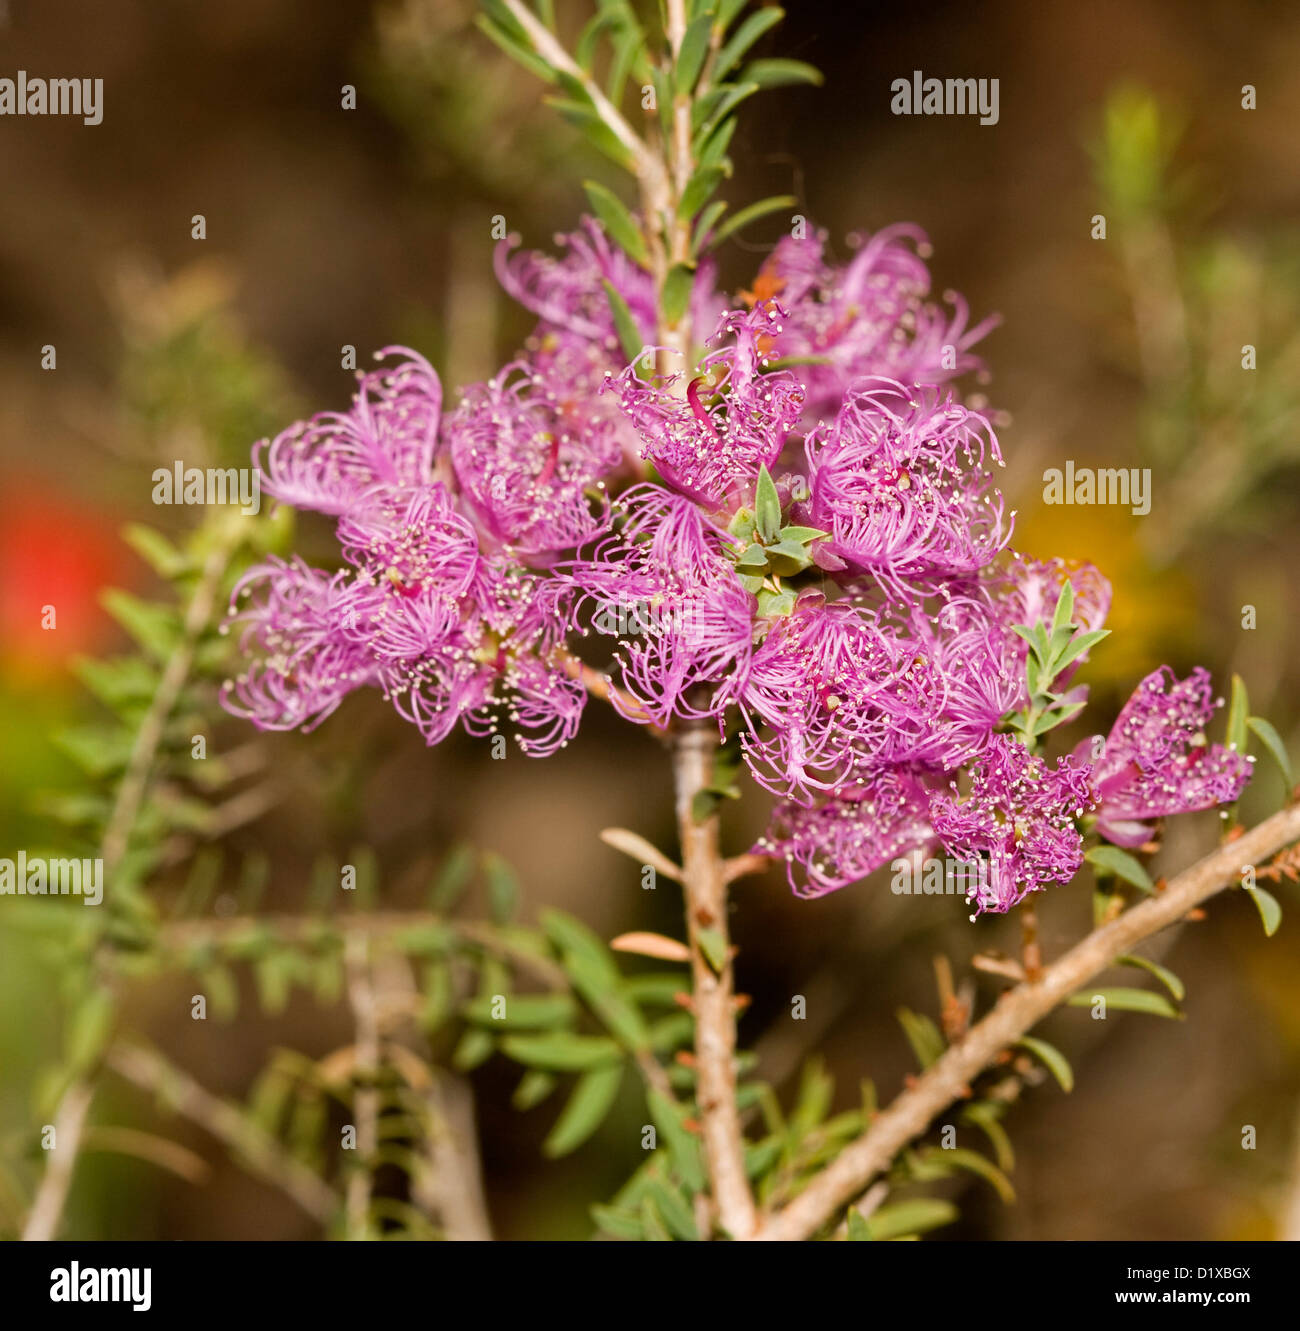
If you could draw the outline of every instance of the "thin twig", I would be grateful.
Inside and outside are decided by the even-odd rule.
[[[918,1078],[796,1198],[761,1224],[754,1237],[764,1240],[802,1240],[812,1236],[892,1162],[900,1149],[923,1133],[941,1111],[964,1095],[974,1078],[1058,1005],[1143,940],[1179,921],[1191,910],[1240,876],[1243,866],[1262,862],[1300,837],[1300,806],[1279,812],[1234,842],[1227,843],[1170,881],[1164,890],[1089,935],[1044,971],[1038,982],[1024,984],[1004,994],[990,1013]]]
[[[253,1174],[278,1188],[305,1212],[326,1226],[337,1212],[340,1198],[315,1172],[292,1157],[242,1109],[207,1090],[190,1075],[153,1050],[139,1045],[118,1044],[110,1049],[106,1063],[116,1073],[139,1088],[157,1096],[165,1105],[191,1120],[227,1146],[235,1158],[243,1162]]]
[[[755,1226],[756,1212],[745,1169],[742,1129],[736,1102],[735,1022],[732,966],[717,814],[697,822],[693,808],[695,796],[711,784],[717,734],[705,724],[683,728],[672,740],[678,826],[681,843],[688,932],[692,955],[693,1005],[696,1024],[695,1050],[701,1133],[720,1225],[734,1238],[747,1238]],[[709,956],[722,961],[716,972]]]
[[[23,1241],[47,1241],[55,1238],[71,1183],[87,1114],[94,1094],[94,1083],[86,1079],[77,1079],[62,1096],[54,1121],[54,1142],[49,1151],[49,1160],[22,1234]]]
[[[356,1083],[353,1097],[356,1162],[349,1176],[346,1189],[346,1225],[348,1239],[359,1240],[371,1237],[370,1208],[373,1186],[373,1168],[378,1145],[379,1093],[376,1083],[381,1059],[381,1039],[378,1006],[370,970],[370,948],[368,938],[353,934],[346,940],[344,957],[347,974],[347,992],[356,1027],[354,1076]]]

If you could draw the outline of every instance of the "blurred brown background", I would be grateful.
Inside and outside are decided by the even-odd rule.
[[[27,844],[29,790],[62,779],[48,734],[81,704],[63,666],[69,654],[113,642],[93,599],[102,584],[152,585],[113,534],[129,517],[179,527],[188,513],[151,506],[149,473],[160,458],[224,456],[233,465],[270,421],[345,403],[352,384],[339,353],[408,341],[429,355],[449,385],[491,372],[528,326],[496,293],[491,268],[493,214],[538,247],[576,219],[584,175],[612,178],[540,104],[539,89],[468,27],[469,4],[232,0],[221,3],[13,1],[0,6],[0,73],[104,78],[104,122],[0,118],[0,618],[3,844]],[[1102,719],[1160,662],[1244,675],[1255,710],[1295,736],[1298,633],[1295,626],[1300,180],[1300,13],[1287,5],[1135,1],[1050,5],[797,3],[768,49],[818,64],[827,86],[767,94],[741,125],[730,199],[791,191],[844,256],[846,233],[911,219],[932,236],[934,279],[1005,322],[984,344],[1019,526],[1018,549],[1094,559],[1115,583],[1114,637],[1090,674]],[[952,1238],[1263,1238],[1277,1233],[1295,1181],[1300,1052],[1297,894],[1279,891],[1291,917],[1268,943],[1248,901],[1223,898],[1164,955],[1189,984],[1186,1023],[1066,1013],[1044,1028],[1076,1064],[1073,1097],[1047,1085],[1025,1098],[1007,1123],[1018,1149],[1016,1206],[971,1188]],[[635,868],[596,841],[599,828],[623,824],[672,846],[669,774],[655,743],[592,708],[579,741],[543,766],[514,755],[502,765],[462,736],[431,752],[370,693],[312,737],[280,737],[285,762],[312,774],[276,812],[239,835],[274,854],[273,896],[291,909],[314,854],[367,840],[381,857],[385,902],[400,898],[402,868],[466,838],[517,865],[528,900],[571,909],[601,933],[678,927],[674,892],[642,893]],[[879,881],[803,904],[775,877],[742,884],[735,917],[742,988],[755,997],[741,1031],[778,1079],[820,1047],[851,1100],[863,1074],[891,1095],[911,1065],[893,1008],[935,1009],[931,957],[945,950],[960,967],[1000,926],[968,926],[959,902],[893,898]],[[535,1153],[553,1107],[521,1117],[509,1108],[510,1070],[492,1063],[476,1076],[492,1215],[502,1237],[586,1235],[586,1203],[607,1198],[636,1162],[626,1113],[572,1160],[550,1166]],[[301,1237],[305,1222],[192,1137],[219,1172],[201,1193],[138,1164],[97,1158],[77,1188],[77,1233],[142,1237]],[[153,992],[139,1018],[208,1084],[240,1094],[271,1044],[322,1052],[340,1041],[343,1018],[295,1001],[284,1019],[194,1027],[180,993]],[[248,437],[205,438],[202,397],[160,402],[137,349],[175,308],[218,309],[213,346],[247,375]],[[0,1113],[17,1122],[54,1019],[34,965],[13,954],[0,980]],[[1153,467],[1153,513],[1042,506],[1041,472],[1069,457],[1081,465]],[[913,72],[1000,79],[1000,122],[890,115],[890,81]],[[1108,100],[1123,87],[1144,89],[1161,109],[1156,147],[1116,166],[1109,186],[1097,158]],[[1049,954],[1087,927],[1089,894],[1081,884],[1046,903]],[[744,286],[779,229],[771,218],[725,249],[725,286]],[[1208,814],[1168,847],[1171,866],[1214,841]],[[1262,762],[1246,815],[1271,811],[1282,783]],[[734,849],[762,824],[757,798],[731,816]],[[39,632],[37,606],[67,605],[56,644]],[[326,531],[303,524],[303,553],[324,554]],[[1258,345],[1256,377],[1239,367],[1243,343]],[[794,993],[808,996],[808,1022],[787,1019]],[[1108,214],[1109,239],[1090,239],[1093,214]],[[342,84],[357,85],[357,110],[339,109]],[[1257,1126],[1258,1150],[1240,1149],[1242,1125]],[[40,370],[40,347],[53,343],[59,368]],[[1257,606],[1258,628],[1241,630],[1242,605]],[[1258,88],[1258,110],[1240,108],[1245,83]],[[190,238],[193,214],[206,216],[207,240]]]

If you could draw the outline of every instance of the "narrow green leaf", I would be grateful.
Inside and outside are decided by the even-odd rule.
[[[505,1002],[499,1004],[496,996],[483,995],[463,1003],[459,1011],[465,1020],[493,1029],[506,1030],[535,1030],[560,1026],[572,1021],[576,1016],[577,1008],[572,998],[564,993],[550,994],[511,994],[498,996]],[[503,1012],[501,1016],[493,1015],[499,1011]]]
[[[756,84],[762,89],[801,84],[819,86],[825,81],[821,71],[806,62],[783,58],[758,59],[747,65],[739,77],[744,81]]]
[[[937,1166],[957,1168],[973,1173],[986,1180],[994,1189],[1005,1203],[1010,1204],[1015,1200],[1014,1188],[1001,1170],[995,1165],[977,1152],[961,1148],[947,1149],[936,1147],[926,1147],[919,1154],[923,1160]]]
[[[643,1233],[640,1218],[635,1214],[617,1207],[598,1205],[593,1205],[589,1210],[599,1230],[613,1238],[625,1241],[638,1241],[642,1239]]]
[[[684,221],[694,219],[717,188],[726,174],[725,169],[721,164],[714,164],[697,169],[684,190],[678,203],[677,210],[677,217]]]
[[[720,49],[718,59],[714,67],[714,80],[721,80],[736,66],[750,48],[768,31],[783,19],[785,13],[778,7],[767,7],[750,14]]]
[[[765,545],[776,539],[781,527],[781,505],[778,491],[767,468],[764,464],[760,469],[756,485],[755,513],[757,530],[760,538]]]
[[[540,57],[511,35],[501,26],[486,15],[477,15],[474,21],[481,32],[509,57],[547,83],[554,83],[556,79],[555,71]]]
[[[1183,1001],[1186,993],[1185,986],[1179,977],[1169,969],[1149,958],[1135,954],[1125,954],[1116,959],[1117,964],[1143,969],[1160,981],[1176,1001]]]
[[[905,1008],[898,1009],[896,1014],[910,1045],[922,1068],[929,1068],[945,1051],[946,1045],[938,1028],[930,1018]]]
[[[1009,1137],[1000,1121],[996,1107],[987,1101],[978,1101],[965,1106],[959,1115],[965,1120],[973,1123],[983,1131],[992,1145],[998,1166],[1005,1172],[1014,1169],[1014,1151]]]
[[[108,589],[101,596],[101,603],[113,619],[156,661],[166,661],[180,641],[181,631],[177,614],[168,607],[152,604],[119,589]]]
[[[553,1092],[558,1084],[558,1080],[554,1075],[540,1069],[528,1069],[521,1078],[512,1095],[512,1104],[517,1110],[525,1111],[539,1104]]]
[[[503,1052],[512,1059],[528,1066],[554,1071],[582,1071],[621,1061],[624,1052],[615,1041],[607,1037],[586,1036],[565,1032],[548,1032],[537,1034],[513,1035],[505,1037],[502,1043]]]
[[[682,96],[690,94],[694,88],[708,51],[712,28],[712,17],[706,12],[690,22],[682,38],[674,68],[674,82],[677,95]]]
[[[1051,1044],[1039,1038],[1026,1036],[1017,1041],[1017,1045],[1024,1048],[1038,1058],[1053,1076],[1065,1092],[1070,1093],[1074,1086],[1074,1078],[1071,1066],[1063,1054]]]
[[[712,244],[716,246],[757,219],[776,211],[795,206],[797,202],[795,196],[782,195],[768,197],[737,211],[715,232]]]
[[[617,1063],[588,1071],[579,1078],[563,1110],[543,1144],[543,1153],[553,1159],[570,1153],[585,1142],[603,1122],[613,1104],[618,1092],[623,1073],[622,1063]]]
[[[1071,624],[1075,600],[1074,586],[1068,578],[1063,582],[1054,611],[1051,623],[1051,634],[1055,634],[1059,630],[1067,627]]]
[[[848,1213],[847,1222],[847,1240],[852,1241],[872,1241],[872,1236],[869,1225],[857,1208],[851,1208]]]
[[[953,1223],[959,1218],[960,1212],[953,1203],[938,1198],[916,1198],[882,1205],[865,1222],[869,1238],[876,1241],[885,1241],[922,1233]],[[854,1237],[850,1217],[850,1238]]]
[[[476,852],[469,845],[461,844],[453,849],[434,882],[430,894],[430,906],[434,913],[445,914],[452,910],[468,887],[476,860]]]
[[[656,1208],[652,1199],[648,1196],[643,1196],[640,1203],[640,1219],[645,1238],[649,1241],[671,1241],[672,1237]]]
[[[1271,937],[1278,929],[1282,916],[1282,909],[1276,898],[1264,888],[1257,887],[1244,889],[1251,895],[1260,914],[1266,936]]]
[[[1286,787],[1288,798],[1296,783],[1294,774],[1286,747],[1276,729],[1266,719],[1259,717],[1250,717],[1247,722],[1249,730],[1261,740],[1281,771]]]
[[[694,285],[696,267],[692,264],[679,264],[672,265],[665,278],[661,298],[664,317],[670,326],[674,327],[678,324],[688,308]]]
[[[1147,894],[1154,894],[1154,884],[1143,865],[1130,853],[1118,847],[1106,844],[1093,847],[1086,852],[1085,859],[1104,874],[1117,877]]]
[[[710,967],[717,973],[721,973],[726,961],[727,948],[722,932],[715,928],[700,930],[697,935],[699,945]]]
[[[460,1071],[470,1071],[482,1064],[491,1056],[495,1048],[493,1037],[485,1030],[478,1028],[470,1028],[463,1033],[452,1054],[452,1065]]]
[[[1226,741],[1229,747],[1238,753],[1244,755],[1248,752],[1248,735],[1249,705],[1246,687],[1240,675],[1234,674],[1232,678],[1230,707],[1228,716]]]
[[[677,1239],[684,1241],[698,1241],[699,1237],[690,1206],[677,1190],[656,1179],[652,1179],[647,1185],[646,1194],[652,1201],[658,1214],[662,1216],[671,1234]]]
[[[156,530],[143,524],[130,523],[123,530],[123,539],[157,573],[164,578],[172,579],[190,570],[193,566],[192,560]]]
[[[1075,635],[1061,651],[1053,656],[1051,666],[1053,677],[1059,676],[1068,666],[1098,643],[1110,636],[1111,630],[1099,629]]]
[[[622,296],[608,279],[603,279],[602,284],[605,290],[622,350],[630,363],[638,360],[645,348],[644,339],[626,302]]]
[[[705,1186],[705,1175],[700,1141],[683,1127],[680,1108],[660,1092],[652,1090],[647,1092],[647,1103],[654,1125],[666,1144],[674,1170],[685,1186],[692,1192],[701,1192]]]
[[[620,199],[604,186],[594,181],[586,181],[583,186],[588,199],[611,239],[637,263],[644,268],[649,266],[649,255],[643,234],[630,212]]]
[[[1182,1014],[1164,994],[1142,989],[1120,987],[1081,991],[1071,996],[1067,1001],[1068,1007],[1090,1007],[1097,998],[1104,999],[1107,1011],[1111,1009],[1139,1012],[1174,1019],[1182,1019]]]

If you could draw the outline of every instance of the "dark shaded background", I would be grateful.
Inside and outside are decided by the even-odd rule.
[[[528,327],[493,291],[490,224],[497,213],[536,247],[576,219],[583,175],[609,175],[541,105],[538,87],[464,26],[469,6],[230,0],[217,4],[9,2],[0,31],[0,72],[104,78],[105,122],[0,119],[0,649],[5,653],[0,783],[6,843],[24,844],[28,791],[62,777],[48,734],[80,704],[63,668],[72,652],[113,642],[93,598],[101,584],[151,585],[113,536],[127,517],[180,526],[187,514],[150,505],[153,458],[240,456],[248,440],[204,439],[198,403],[191,431],[157,430],[132,397],[129,350],[168,303],[222,301],[233,335],[267,351],[265,396],[284,412],[344,405],[352,384],[338,353],[408,340],[431,356],[449,385],[491,372]],[[1295,466],[1204,513],[1170,562],[1158,465],[1152,517],[1040,504],[1041,472],[1049,465],[1144,465],[1152,414],[1168,406],[1144,376],[1118,242],[1089,239],[1090,217],[1106,210],[1089,155],[1106,97],[1122,83],[1149,88],[1186,127],[1176,160],[1187,185],[1168,231],[1180,254],[1214,236],[1244,263],[1208,348],[1235,368],[1243,341],[1260,343],[1260,360],[1296,365],[1293,265],[1300,190],[1300,12],[1266,3],[1026,3],[797,4],[769,49],[822,67],[827,86],[767,94],[741,125],[729,198],[792,191],[844,256],[847,233],[912,219],[931,234],[935,280],[1005,319],[983,348],[991,368],[1021,549],[1094,559],[1115,581],[1114,638],[1090,678],[1103,714],[1161,661],[1243,673],[1255,703],[1288,736],[1295,728]],[[1300,1050],[1294,920],[1266,944],[1249,903],[1233,897],[1172,940],[1166,958],[1189,983],[1185,1024],[1121,1015],[1099,1033],[1083,1012],[1054,1017],[1045,1030],[1072,1057],[1080,1086],[1068,1099],[1050,1084],[1026,1097],[1007,1123],[1019,1150],[1015,1207],[970,1190],[957,1236],[1057,1238],[1265,1237],[1277,1233],[1291,1196]],[[592,708],[579,741],[543,767],[516,756],[502,765],[461,736],[430,752],[370,694],[313,737],[282,737],[285,758],[315,775],[243,839],[274,854],[274,897],[291,909],[315,854],[368,840],[381,856],[385,902],[401,900],[403,868],[466,838],[517,865],[529,900],[573,910],[605,936],[638,926],[675,931],[676,896],[640,892],[636,869],[595,840],[598,828],[626,824],[671,847],[669,774],[655,743]],[[852,1101],[862,1074],[891,1095],[910,1066],[893,1008],[935,1009],[931,957],[946,950],[958,966],[999,936],[996,921],[969,928],[958,902],[893,898],[880,882],[803,904],[772,878],[745,882],[736,895],[741,987],[755,997],[741,1032],[778,1080],[819,1046]],[[492,1063],[476,1077],[494,1219],[502,1236],[586,1234],[586,1202],[605,1199],[636,1163],[631,1107],[571,1162],[540,1164],[535,1148],[554,1109],[520,1117],[509,1108],[510,1070]],[[300,1236],[297,1213],[226,1165],[203,1193],[133,1163],[97,1163],[78,1186],[76,1232],[165,1238]],[[149,992],[138,1015],[178,1059],[230,1094],[242,1093],[272,1043],[322,1052],[345,1039],[344,1017],[295,1001],[285,1018],[195,1029],[181,993]],[[7,1125],[20,1118],[53,1018],[32,968],[15,962],[0,979],[0,1103]],[[889,83],[911,73],[1000,78],[1000,122],[891,116]],[[1080,884],[1046,903],[1046,948],[1055,953],[1087,925],[1088,891]],[[771,218],[724,251],[725,285],[743,286],[780,230]],[[1203,816],[1169,846],[1173,866],[1214,841],[1214,817]],[[38,605],[69,606],[57,644],[37,631]],[[735,849],[762,824],[756,799],[731,816]],[[1281,783],[1262,769],[1247,812],[1275,806]],[[1255,446],[1246,432],[1224,437],[1229,470]],[[807,1024],[785,1018],[793,993],[809,997]],[[58,346],[58,371],[38,369],[43,344]],[[1241,631],[1242,604],[1259,606],[1259,629]],[[304,526],[304,552],[327,549],[320,530]],[[358,109],[339,109],[342,84],[358,85]],[[1258,110],[1240,109],[1242,84],[1259,88]],[[1240,1149],[1242,1124],[1258,1127],[1258,1150]],[[206,215],[207,241],[190,239],[192,214]]]

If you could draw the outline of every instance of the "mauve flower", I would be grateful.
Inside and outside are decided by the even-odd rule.
[[[646,345],[656,340],[656,294],[653,276],[609,240],[600,222],[584,216],[577,231],[554,238],[566,251],[560,258],[538,251],[518,250],[519,237],[512,235],[498,244],[493,260],[500,285],[515,301],[538,316],[540,321],[535,337],[557,344],[580,345],[597,344],[605,354],[606,362],[623,363],[619,339],[604,282],[608,282],[623,299]],[[715,263],[708,257],[696,268],[690,308],[697,327],[712,327],[718,317],[722,304],[714,289]]]
[[[997,440],[988,421],[932,388],[910,388],[888,379],[866,379],[852,385],[833,423],[816,427],[806,439],[809,497],[804,512],[808,524],[829,534],[814,547],[817,564],[831,571],[870,572],[896,590],[908,580],[972,573],[990,563],[1010,539],[1001,496],[993,484],[989,464],[1003,465]]]
[[[587,411],[585,401],[573,397],[561,384],[537,374],[525,362],[514,362],[486,384],[470,387],[458,408],[444,421],[443,442],[450,456],[462,499],[489,543],[505,547],[527,559],[544,558],[585,543],[601,530],[606,520],[603,478],[620,465],[622,454],[612,425]],[[601,496],[594,512],[592,494]]]
[[[846,266],[830,264],[824,257],[825,231],[804,238],[784,237],[761,269],[751,294],[754,299],[778,299],[788,314],[776,348],[780,357],[813,360],[794,369],[808,390],[806,409],[812,419],[836,410],[848,385],[862,376],[884,376],[909,384],[937,384],[983,365],[969,349],[999,323],[995,316],[968,328],[969,308],[959,294],[945,292],[950,314],[927,300],[931,278],[922,256],[928,256],[929,244],[924,232],[913,225],[901,224],[884,229],[868,239]]]
[[[376,358],[401,357],[397,364],[359,376],[359,385],[349,412],[323,412],[290,427],[271,441],[261,440],[253,449],[253,462],[262,472],[262,489],[287,504],[338,516],[361,494],[377,484],[415,486],[430,480],[442,400],[439,378],[425,359],[407,348],[394,346],[379,351]]]
[[[810,808],[786,799],[776,803],[768,829],[752,850],[784,860],[791,889],[801,898],[815,898],[858,881],[901,855],[922,850],[934,838],[929,822],[929,791],[920,776],[903,769],[883,769],[844,790],[842,795]]]
[[[673,717],[717,716],[743,686],[752,649],[755,599],[738,581],[733,565],[721,553],[730,538],[687,499],[648,483],[625,493],[616,503],[616,531],[597,545],[589,557],[571,562],[564,571],[590,607],[595,631],[621,637],[616,651],[623,688],[634,704],[629,709],[616,694],[614,702],[629,719],[664,725]]]
[[[930,799],[930,820],[936,837],[948,854],[965,863],[988,861],[971,900],[977,912],[1004,912],[1049,882],[1069,882],[1083,861],[1083,844],[1075,823],[1094,803],[1088,766],[1072,757],[1061,758],[1053,768],[1008,735],[995,735],[970,770],[970,794],[960,798],[954,781],[951,795],[936,793]]]
[[[310,567],[295,557],[290,563],[275,557],[247,571],[232,592],[232,607],[246,596],[258,597],[231,620],[240,625],[239,649],[248,659],[244,669],[222,688],[222,703],[227,709],[263,730],[314,729],[356,688],[377,682],[376,664],[371,653],[348,632],[369,593],[357,587],[346,571],[331,575]]]
[[[671,375],[665,380],[642,380],[635,362],[608,385],[643,442],[642,453],[672,487],[711,511],[733,509],[753,499],[754,485],[762,465],[773,466],[800,414],[803,391],[787,371],[763,372],[771,359],[764,347],[780,331],[782,315],[778,306],[770,304],[724,315],[711,341],[722,344],[700,362],[698,376]]]
[[[1093,768],[1093,789],[1100,803],[1097,830],[1106,840],[1123,847],[1138,847],[1154,834],[1149,820],[1236,802],[1252,775],[1252,760],[1234,750],[1207,740],[1204,730],[1221,700],[1213,700],[1210,674],[1199,666],[1180,682],[1167,665],[1145,677],[1121,711]],[[1085,739],[1075,751],[1082,756],[1090,752],[1093,742]]]

